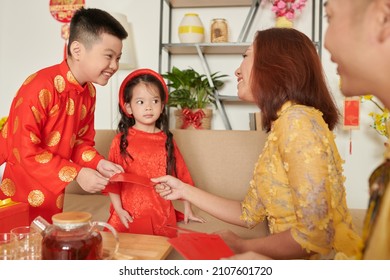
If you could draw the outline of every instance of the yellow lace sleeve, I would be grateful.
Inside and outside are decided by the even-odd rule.
[[[342,203],[344,178],[342,174],[341,161],[336,148],[332,147],[333,135],[327,127],[318,111],[306,109],[307,110],[291,110],[282,116],[275,132],[280,139],[279,148],[291,191],[291,196],[297,221],[291,231],[294,238],[303,248],[323,254],[327,254],[332,248],[332,241],[334,234],[333,219],[331,209]]]

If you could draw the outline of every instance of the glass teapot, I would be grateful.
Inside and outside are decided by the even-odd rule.
[[[43,236],[42,243],[42,260],[89,260],[112,259],[117,252],[119,247],[119,239],[116,230],[110,225],[104,222],[96,221],[91,221],[92,215],[87,212],[64,212],[53,215],[52,219],[53,225],[49,224],[46,220],[39,216],[32,222],[31,226],[40,232]],[[103,256],[103,242],[102,237],[98,229],[99,226],[108,228],[115,237],[115,246],[113,250],[109,250],[110,254],[107,256]]]

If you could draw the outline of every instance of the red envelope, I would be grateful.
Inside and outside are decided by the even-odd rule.
[[[177,237],[171,238],[168,241],[182,256],[189,260],[220,260],[218,259],[229,257],[235,255],[232,251],[218,234],[210,234],[197,232],[181,233]]]
[[[29,225],[29,207],[27,203],[15,202],[8,198],[9,199],[0,200],[0,232],[9,232],[13,228],[21,226],[25,226]]]
[[[152,182],[146,177],[141,176],[129,173],[119,173],[114,175],[110,178],[110,182],[125,182],[137,184],[142,185],[148,187],[153,187],[155,184]]]

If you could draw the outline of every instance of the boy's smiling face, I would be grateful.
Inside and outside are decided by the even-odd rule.
[[[100,40],[96,41],[88,47],[78,42],[74,42],[77,46],[77,53],[72,55],[73,59],[77,61],[76,66],[77,64],[78,69],[71,69],[78,82],[82,85],[88,82],[92,82],[102,86],[106,85],[111,77],[115,74],[119,66],[119,62],[122,52],[122,40],[112,35],[106,33],[100,34]]]

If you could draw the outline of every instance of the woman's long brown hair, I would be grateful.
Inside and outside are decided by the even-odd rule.
[[[253,43],[254,61],[251,76],[251,86],[255,101],[261,111],[263,130],[270,131],[272,122],[277,119],[277,113],[284,103],[288,101],[298,104],[314,107],[323,113],[323,117],[331,131],[337,125],[340,115],[332,96],[327,86],[321,62],[313,42],[304,34],[297,30],[289,28],[273,28],[257,32]]]

